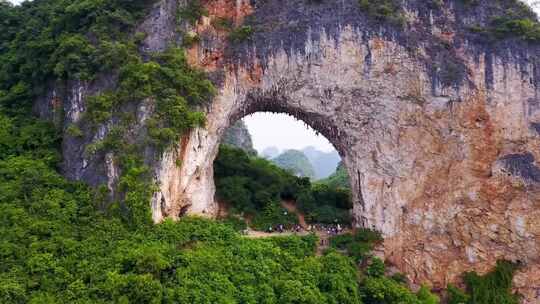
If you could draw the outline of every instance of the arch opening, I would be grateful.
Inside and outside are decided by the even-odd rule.
[[[347,171],[342,159],[343,153],[326,137],[305,120],[309,115],[279,111],[249,111],[248,115],[231,119],[230,125],[221,137],[221,144],[214,163],[214,181],[216,189],[215,200],[218,206],[217,216],[252,230],[271,232],[283,232],[287,230],[302,231],[326,229],[330,233],[338,233],[353,226],[353,203],[351,186]],[[316,119],[312,123],[328,132],[331,128]]]

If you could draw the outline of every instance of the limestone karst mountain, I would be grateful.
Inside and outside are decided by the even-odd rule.
[[[270,146],[270,147],[265,148],[261,153],[262,156],[268,159],[270,159],[278,156],[279,154],[279,150],[278,148],[274,146]]]
[[[313,180],[316,176],[316,172],[313,165],[308,158],[302,151],[296,150],[287,150],[275,157],[270,160],[280,167],[284,169],[288,170],[297,176],[302,177],[308,177]]]
[[[288,113],[313,127],[334,145],[350,175],[355,226],[379,230],[385,238],[380,254],[415,284],[429,282],[438,290],[458,281],[466,271],[486,272],[501,258],[522,264],[514,280],[514,289],[524,295],[523,303],[538,303],[540,286],[540,184],[538,178],[540,151],[540,98],[540,29],[536,16],[518,0],[432,1],[423,0],[261,1],[238,0],[196,1],[161,0],[156,2],[132,1],[104,8],[91,1],[78,5],[61,6],[15,33],[23,20],[36,15],[29,9],[22,18],[12,18],[10,9],[3,19],[0,91],[1,110],[14,114],[30,108],[40,117],[56,124],[61,133],[61,172],[66,178],[98,188],[112,203],[139,196],[126,194],[134,185],[147,191],[153,222],[190,215],[214,216],[217,212],[212,167],[221,138],[232,123],[249,114],[260,111]],[[139,178],[144,180],[155,187],[140,187]],[[37,36],[45,43],[34,43]],[[26,6],[40,5],[40,0]],[[115,13],[101,13],[108,8]]]
[[[306,155],[313,166],[315,171],[315,178],[318,179],[326,178],[334,172],[340,160],[338,152],[334,150],[329,152],[321,151],[314,147],[310,146],[301,150]]]
[[[248,129],[244,123],[240,120],[228,129],[223,136],[222,143],[231,145],[239,148],[245,151],[249,154],[256,155],[257,151],[254,149],[252,139]]]

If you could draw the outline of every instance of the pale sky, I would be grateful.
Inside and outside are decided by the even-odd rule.
[[[259,112],[248,116],[243,119],[247,126],[252,136],[254,146],[257,151],[262,152],[266,147],[275,146],[281,151],[288,149],[301,149],[307,146],[314,146],[320,150],[328,152],[333,150],[333,147],[324,136],[317,136],[314,130],[303,122],[292,117],[286,114],[276,114],[264,112]]]

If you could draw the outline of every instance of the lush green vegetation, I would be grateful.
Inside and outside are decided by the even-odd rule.
[[[327,185],[317,183],[312,185],[309,191],[304,191],[297,196],[297,204],[299,208],[306,216],[306,221],[313,223],[323,223],[328,224],[332,223],[351,224],[351,218],[350,211],[352,208],[352,203],[350,190],[345,188],[333,188]]]
[[[378,21],[388,22],[389,23],[398,26],[403,26],[405,22],[405,18],[403,12],[400,2],[396,0],[359,0],[359,5],[362,10],[366,12],[369,16]]]
[[[144,61],[136,55],[120,69],[118,89],[113,92],[106,92],[88,99],[87,118],[96,123],[101,123],[111,118],[114,110],[127,103],[148,99],[152,99],[154,104],[154,113],[147,123],[149,139],[151,143],[163,148],[178,140],[179,135],[192,128],[204,124],[204,116],[202,112],[192,111],[190,106],[201,104],[212,96],[214,89],[212,85],[201,72],[191,69],[187,64],[183,51],[177,48],[171,48],[166,51],[152,56],[152,60]]]
[[[324,185],[316,184],[312,185],[308,178],[297,177],[288,171],[280,168],[271,162],[248,154],[244,151],[223,144],[214,164],[214,170],[217,193],[219,199],[230,204],[233,209],[232,213],[241,214],[247,217],[254,217],[253,223],[255,228],[266,230],[270,227],[278,224],[291,225],[296,223],[296,218],[287,212],[280,205],[281,200],[296,200],[301,211],[305,213],[308,221],[319,223],[336,223],[349,224],[350,220],[351,199],[349,190],[340,188],[334,188]]]
[[[185,218],[178,222],[167,221],[158,225],[130,225],[113,212],[103,212],[100,208],[100,195],[83,185],[65,181],[53,168],[54,162],[47,155],[53,155],[58,143],[53,132],[37,132],[18,142],[2,141],[0,159],[0,232],[4,236],[0,241],[0,302],[5,303],[259,303],[367,303],[365,299],[394,296],[397,289],[405,297],[417,297],[403,286],[393,282],[380,284],[372,283],[382,280],[380,267],[371,267],[361,283],[357,279],[359,274],[354,261],[334,251],[319,257],[314,256],[317,240],[316,236],[261,239],[247,239],[240,236],[230,225],[194,218]],[[16,134],[32,134],[22,129],[39,126],[41,130],[52,130],[44,123],[21,125],[2,115],[0,121]],[[395,297],[392,303],[402,303]],[[0,138],[10,139],[5,133]]]
[[[470,29],[474,32],[479,33],[491,40],[495,40],[507,38],[516,38],[528,41],[540,41],[540,24],[536,15],[529,6],[521,1],[513,0],[505,1],[493,1],[490,5],[496,6],[501,13],[500,15],[492,17],[487,26],[472,26]],[[462,1],[466,7],[473,7],[479,5],[479,2],[475,0]]]
[[[448,287],[449,295],[449,304],[515,304],[519,303],[519,296],[511,292],[513,275],[517,268],[517,265],[504,261],[499,261],[494,270],[482,276],[474,272],[466,273],[464,279],[467,289],[466,293],[452,286]]]
[[[268,161],[264,159],[252,156],[248,154],[243,150],[226,145],[221,145],[218,156],[214,164],[214,172],[217,191],[217,196],[221,199],[231,204],[235,212],[255,215],[258,211],[263,210],[270,202],[279,202],[281,198],[294,198],[301,190],[310,186],[309,180],[305,178],[298,178]]]
[[[0,56],[0,93],[2,106],[7,109],[26,110],[31,99],[27,98],[43,90],[51,77],[68,79],[66,78],[93,79],[100,72],[122,64],[126,56],[121,56],[129,47],[126,42],[129,38],[128,35],[138,19],[145,14],[146,9],[152,2],[151,0],[127,1],[79,1],[68,3],[57,0],[24,2],[21,7],[13,7],[5,2],[0,3],[1,15],[6,16],[6,22],[2,21],[2,44]]]
[[[22,6],[14,7],[4,2],[0,2],[0,15],[7,18],[1,25],[2,38],[0,52],[0,106],[2,111],[12,117],[23,117],[28,114],[35,96],[42,93],[51,80],[70,80],[93,81],[105,73],[118,76],[118,82],[108,90],[86,99],[87,110],[83,120],[66,128],[66,135],[84,139],[86,132],[94,133],[96,126],[111,120],[116,121],[103,140],[96,141],[86,147],[87,156],[107,151],[113,152],[121,169],[119,202],[110,206],[135,225],[141,224],[143,214],[146,218],[143,222],[149,222],[148,201],[153,189],[148,170],[142,160],[142,151],[149,143],[159,151],[176,142],[181,134],[191,128],[204,124],[204,114],[194,109],[213,96],[214,89],[203,73],[189,67],[181,49],[173,47],[160,54],[139,54],[140,44],[145,35],[134,32],[135,26],[154,0],[138,0],[134,1],[112,0],[103,1],[83,0],[67,3],[61,0],[44,0],[40,1],[25,2]],[[136,118],[136,106],[142,102],[150,103],[152,111],[143,131],[134,132],[132,128]],[[141,134],[147,140],[141,141]]]
[[[353,234],[349,233],[335,236],[330,239],[330,246],[335,249],[340,250],[344,252],[348,255],[352,257],[355,261],[360,262],[364,261],[371,256],[369,255],[376,245],[382,243],[382,236],[378,232],[366,229],[359,229]]]
[[[333,174],[326,178],[318,181],[318,183],[319,183],[327,185],[332,188],[341,188],[350,189],[351,186],[348,173],[342,162],[340,162],[336,170]]]
[[[0,242],[0,302],[5,303],[215,303],[296,303],[305,297],[311,303],[359,303],[355,278],[356,271],[353,264],[341,255],[332,254],[319,258],[313,256],[316,238],[291,237],[265,240],[250,240],[242,238],[228,226],[206,220],[186,218],[177,223],[165,222],[156,226],[142,226],[136,229],[124,224],[120,218],[97,212],[92,193],[84,186],[66,182],[53,170],[42,161],[22,156],[14,156],[0,162],[0,231],[3,236]],[[336,286],[328,288],[328,282],[335,282]]]

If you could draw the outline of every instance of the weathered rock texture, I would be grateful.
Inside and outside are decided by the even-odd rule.
[[[254,148],[251,136],[245,124],[241,119],[234,124],[228,128],[223,137],[221,142],[225,144],[231,145],[241,149],[250,154],[255,155],[258,153]]]
[[[184,28],[201,36],[201,42],[187,51],[192,63],[208,71],[219,87],[219,94],[207,109],[207,125],[186,135],[178,145],[160,157],[154,167],[160,190],[152,200],[154,220],[186,214],[214,215],[216,211],[212,166],[222,134],[233,123],[247,114],[259,111],[284,112],[304,121],[329,139],[339,152],[349,173],[354,196],[354,216],[357,225],[374,228],[384,232],[384,256],[416,283],[428,282],[439,288],[456,281],[465,270],[488,271],[499,258],[520,261],[524,266],[515,280],[515,286],[525,297],[525,303],[538,303],[540,299],[540,167],[540,102],[538,95],[539,48],[517,41],[487,43],[465,30],[468,25],[486,23],[494,9],[489,7],[491,1],[482,1],[478,7],[466,9],[460,6],[461,1],[444,1],[443,8],[429,9],[423,0],[406,1],[407,25],[402,29],[377,23],[360,11],[357,0],[324,1],[278,0],[216,0],[204,2],[210,13],[195,26]],[[158,49],[177,39],[171,21],[175,0],[162,0],[142,28],[149,33],[148,49]],[[75,155],[66,155],[71,162],[65,174],[76,179],[92,180],[97,172],[105,172],[114,179],[113,164],[86,161]],[[227,40],[227,31],[211,26],[217,17],[232,18],[236,24],[249,23],[255,31],[249,41],[233,44]],[[78,119],[73,111],[84,108],[78,89],[70,90],[66,112],[72,121]]]

